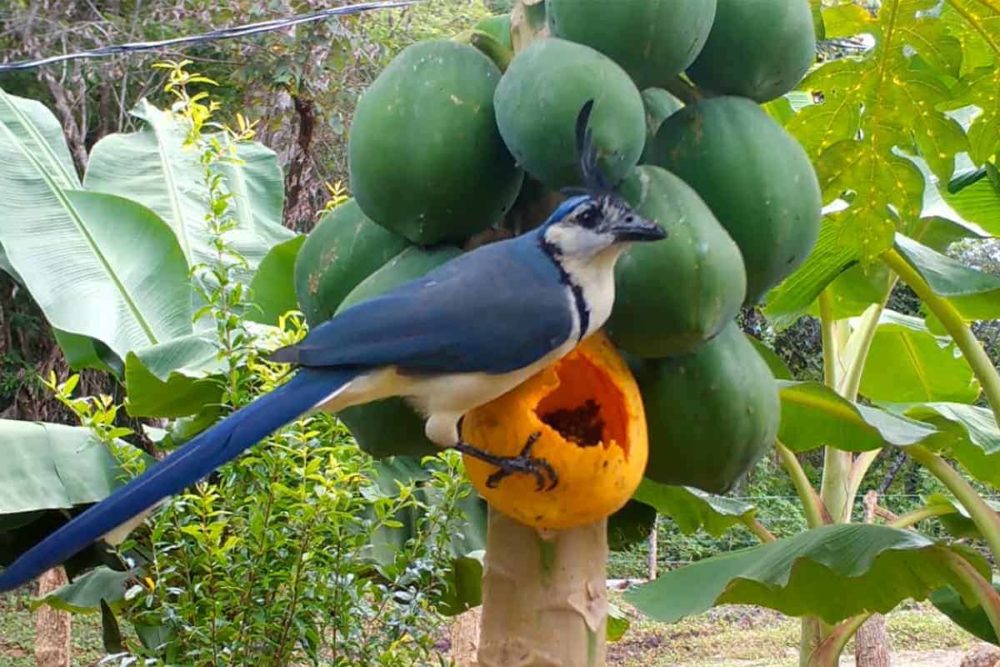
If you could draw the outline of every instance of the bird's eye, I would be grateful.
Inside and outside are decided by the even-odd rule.
[[[595,207],[586,207],[577,215],[577,222],[580,226],[589,228],[595,226],[599,219],[600,213]]]

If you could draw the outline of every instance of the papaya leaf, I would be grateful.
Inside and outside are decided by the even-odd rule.
[[[82,574],[70,583],[64,585],[42,597],[32,601],[32,609],[36,609],[43,604],[56,609],[73,613],[95,613],[100,611],[102,602],[107,603],[112,609],[116,609],[124,598],[125,594],[134,575],[128,572],[122,572],[103,566]]]
[[[653,507],[660,513],[672,518],[683,534],[692,534],[703,529],[711,535],[720,536],[731,528],[756,514],[756,506],[736,499],[717,496],[694,488],[664,485],[644,478],[633,497],[637,500]]]
[[[455,616],[482,603],[482,580],[484,569],[485,550],[478,550],[457,558],[453,559],[448,576],[448,587],[437,605],[437,610],[447,616]]]
[[[977,106],[981,110],[968,129],[969,154],[975,164],[982,165],[1000,152],[1000,58],[1000,5],[994,0],[947,0],[941,17],[952,29],[962,44],[965,57],[962,67],[958,99],[963,103]]]
[[[989,566],[981,556],[934,542],[916,532],[869,524],[826,525],[766,544],[710,558],[664,574],[655,581],[641,586],[626,594],[626,599],[644,613],[660,621],[673,622],[721,604],[751,604],[767,607],[792,616],[814,615],[831,624],[866,611],[886,613],[905,599],[925,599],[934,591],[946,586],[953,586],[965,601],[973,601],[973,592],[963,580],[953,572],[950,563],[958,555],[969,560],[979,573],[988,577]]]
[[[969,146],[961,126],[941,109],[964,106],[955,99],[952,83],[959,77],[963,55],[962,42],[952,34],[952,28],[935,13],[936,0],[885,0],[873,11],[854,3],[838,3],[823,12],[827,38],[867,35],[873,40],[873,47],[859,55],[834,61],[813,70],[800,87],[821,95],[823,102],[806,107],[787,125],[814,159],[827,202],[842,198],[850,204],[836,221],[842,242],[866,262],[890,247],[897,220],[917,218],[926,183],[919,169],[901,154],[923,157],[937,178],[947,181],[953,173],[955,156]]]
[[[614,551],[625,551],[633,546],[646,540],[655,528],[657,516],[656,508],[631,498],[624,506],[608,517],[607,526],[607,535],[609,550]]]
[[[935,293],[949,300],[967,320],[979,320],[1000,318],[1000,277],[988,274],[968,267],[917,242],[902,235],[897,235],[895,247],[906,260],[924,279]]]
[[[936,608],[947,616],[957,625],[971,634],[978,638],[995,645],[1000,645],[995,631],[986,614],[980,605],[968,606],[964,603],[960,595],[953,588],[943,588],[934,592],[930,597],[930,601]],[[995,574],[991,582],[994,590],[1000,593],[1000,579]]]
[[[248,310],[247,319],[265,324],[277,325],[279,317],[290,311],[298,309],[294,276],[294,268],[297,255],[306,238],[304,235],[299,235],[273,246],[261,262],[250,283],[252,307]]]
[[[860,452],[877,449],[888,445],[901,446],[926,443],[939,432],[933,426],[877,408],[858,404],[847,400],[825,385],[817,382],[779,382],[782,407],[782,417],[779,432],[779,440],[796,453],[827,446],[846,451]]]
[[[216,345],[208,338],[195,334],[172,340],[160,345],[145,348],[127,355],[125,365],[125,378],[128,395],[127,412],[134,417],[158,417],[177,418],[195,414],[208,404],[216,403],[221,399],[222,387],[210,376],[221,368]]]
[[[860,390],[863,395],[874,401],[910,402],[933,401],[952,401],[970,403],[976,400],[980,393],[980,387],[972,369],[948,337],[934,335],[921,319],[886,310],[882,314],[872,342],[870,353],[861,379]]]
[[[0,460],[4,461],[0,469],[0,515],[13,514],[49,509],[65,509],[102,500],[124,481],[126,475],[110,451],[94,439],[88,428],[8,420],[0,420]],[[120,442],[121,447],[132,447],[126,443]]]
[[[208,191],[198,153],[185,144],[187,129],[168,111],[158,109],[146,100],[141,100],[131,113],[145,124],[137,133],[108,135],[99,141],[92,150],[84,180],[86,189],[127,197],[143,204],[157,213],[175,233],[187,264],[215,262],[216,255],[209,230],[204,221]],[[246,143],[238,145],[239,162],[221,166],[227,187],[233,196],[231,204],[236,226],[229,235],[232,244],[254,270],[272,246],[293,236],[293,232],[282,227],[283,177],[274,152],[259,144]]]

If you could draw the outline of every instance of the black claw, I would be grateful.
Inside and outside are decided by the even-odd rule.
[[[503,479],[514,474],[528,474],[533,476],[537,484],[537,491],[550,490],[554,489],[558,483],[558,478],[553,467],[543,458],[536,458],[531,455],[533,447],[541,435],[538,431],[529,437],[519,455],[510,457],[500,457],[483,452],[465,443],[460,443],[457,447],[460,451],[477,457],[499,468],[486,479],[487,488],[496,488]],[[549,482],[546,488],[547,477]]]

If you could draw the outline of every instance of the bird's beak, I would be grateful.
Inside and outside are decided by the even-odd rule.
[[[659,224],[636,215],[632,215],[629,221],[622,221],[612,226],[610,230],[618,242],[641,242],[662,240],[668,236],[667,231]]]

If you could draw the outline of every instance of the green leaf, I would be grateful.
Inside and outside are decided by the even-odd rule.
[[[249,309],[247,319],[266,324],[277,324],[279,317],[290,311],[298,309],[294,278],[294,266],[297,255],[306,238],[304,235],[299,235],[272,247],[261,263],[250,284],[252,303],[257,307]]]
[[[992,411],[986,408],[958,403],[937,403],[918,404],[889,404],[884,407],[894,412],[933,426],[940,433],[926,444],[930,447],[956,459],[973,477],[1000,489],[1000,431]]]
[[[646,541],[656,526],[657,513],[656,509],[647,504],[631,498],[624,506],[607,518],[607,532],[608,546],[611,551],[626,551],[636,544]]]
[[[158,417],[177,418],[195,414],[206,406],[220,401],[222,393],[221,385],[211,376],[221,368],[216,345],[211,339],[197,335],[190,335],[156,346],[145,348],[127,355],[125,365],[125,378],[128,395],[127,410],[130,415],[136,417]]]
[[[112,654],[124,652],[124,644],[118,622],[113,611],[103,598],[100,602],[100,608],[102,619],[102,642],[105,653]]]
[[[692,534],[702,529],[714,536],[719,536],[728,531],[731,527],[756,514],[756,507],[736,499],[713,495],[692,487],[683,487],[664,485],[644,478],[633,497],[637,500],[653,507],[661,514],[671,517],[683,534]]]
[[[921,276],[935,293],[949,300],[967,320],[979,320],[1000,318],[1000,278],[968,267],[919,243],[902,235],[897,235],[895,247],[905,259]]]
[[[954,345],[950,337],[935,336],[921,319],[886,310],[882,314],[872,342],[870,353],[861,379],[860,390],[863,395],[874,401],[911,402],[934,401],[952,401],[970,403],[978,399],[980,387],[970,366]]]
[[[958,539],[982,539],[982,534],[963,505],[952,497],[939,493],[933,493],[928,496],[925,503],[927,507],[940,509],[947,512],[937,516],[937,519],[948,532],[952,536]],[[1000,510],[1000,504],[984,498],[984,501],[995,511]]]
[[[0,468],[0,514],[11,514],[45,509],[70,508],[77,505],[93,503],[104,498],[124,480],[126,474],[106,447],[95,441],[89,429],[53,424],[0,420],[0,458],[4,463]],[[132,447],[124,443],[119,443],[125,447]]]
[[[123,600],[130,580],[134,576],[128,572],[115,571],[105,566],[101,566],[79,576],[72,582],[63,586],[32,602],[33,610],[44,604],[56,609],[73,613],[95,613],[101,610],[102,600],[114,608]]]
[[[844,272],[857,263],[858,255],[851,249],[849,244],[842,242],[840,226],[833,217],[828,216],[823,219],[816,244],[803,264],[787,278],[768,293],[764,311],[768,318],[779,329],[790,325],[802,314],[824,289],[828,285]]]
[[[993,236],[1000,236],[1000,190],[988,179],[984,178],[965,188],[960,191],[953,193],[942,191],[941,195],[945,201],[950,206],[967,221],[974,223]]]
[[[962,127],[942,111],[955,97],[948,80],[958,76],[963,55],[961,43],[932,10],[937,3],[933,0],[885,0],[874,13],[854,3],[840,3],[823,12],[827,36],[832,38],[865,34],[874,38],[874,48],[859,56],[832,61],[814,70],[799,87],[821,93],[824,101],[804,108],[786,127],[800,140],[814,160],[827,203],[841,198],[850,205],[838,217],[842,242],[864,261],[872,260],[891,246],[897,220],[918,218],[925,186],[921,172],[899,152],[922,157],[938,178],[947,181],[953,172],[955,155],[968,147]]]
[[[626,599],[644,613],[660,621],[673,622],[721,604],[750,604],[764,606],[792,616],[816,615],[829,624],[866,611],[886,613],[905,599],[924,599],[942,586],[954,586],[965,600],[973,600],[972,592],[961,578],[953,573],[949,563],[957,551],[913,532],[868,524],[827,525],[767,544],[710,558],[670,572],[626,594]],[[989,567],[983,558],[961,551],[980,573],[988,577]]]
[[[143,128],[135,133],[110,135],[100,140],[92,149],[84,182],[87,189],[131,198],[155,211],[175,233],[187,264],[213,263],[216,256],[211,244],[211,234],[204,220],[209,196],[204,174],[197,151],[184,145],[187,130],[170,112],[159,109],[142,99],[131,113],[145,122]],[[237,152],[242,164],[227,164],[222,166],[228,188],[233,195],[231,203],[237,226],[228,236],[233,247],[248,260],[251,269],[255,268],[272,246],[293,237],[293,232],[282,227],[283,179],[276,155],[269,149],[258,144],[241,144]]]
[[[631,624],[629,617],[621,608],[613,604],[609,604],[608,609],[606,631],[606,638],[608,642],[616,642],[622,639],[629,629]]]
[[[0,192],[4,200],[4,214],[0,219],[0,239],[10,262],[54,328],[99,339],[121,358],[129,351],[191,332],[191,287],[186,266],[175,238],[157,215],[128,199],[70,189],[79,187],[56,150],[40,139],[55,120],[41,105],[31,104],[0,91]]]
[[[902,446],[925,443],[938,433],[932,426],[876,408],[862,405],[847,400],[825,385],[814,382],[779,382],[782,412],[779,440],[796,453],[827,446],[846,451],[860,452],[877,449],[887,445]]]
[[[482,600],[482,581],[484,566],[485,551],[479,550],[453,560],[448,577],[448,588],[438,603],[437,608],[439,612],[447,616],[452,616],[460,614],[480,604]]]
[[[790,370],[783,360],[774,351],[768,347],[761,341],[753,336],[745,334],[747,338],[764,361],[776,379],[785,380],[790,380],[794,379]]]
[[[935,607],[947,616],[957,625],[971,634],[985,641],[996,645],[1000,645],[994,629],[987,616],[980,605],[968,606],[964,603],[960,595],[953,588],[943,588],[936,591],[930,596],[930,600]],[[992,581],[992,587],[1000,594],[1000,578],[994,575]]]

